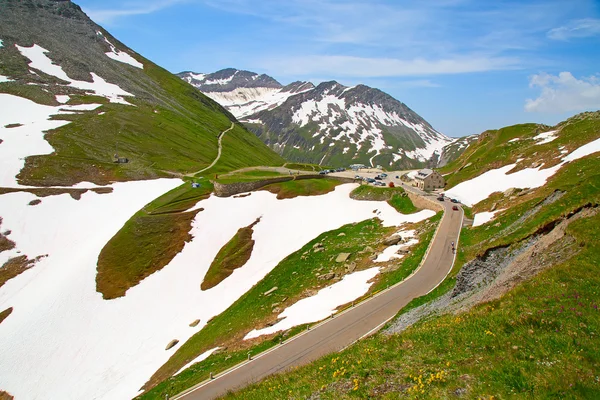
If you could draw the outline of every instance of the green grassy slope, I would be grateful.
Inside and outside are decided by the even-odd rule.
[[[598,240],[600,221],[600,159],[596,153],[564,166],[545,186],[513,199],[506,210],[498,215],[493,223],[462,230],[457,261],[447,280],[433,292],[410,303],[402,313],[452,290],[458,273],[466,263],[477,258],[482,259],[492,250],[505,247],[517,249],[539,235],[547,234],[560,222],[582,210],[590,213],[568,225],[562,251],[555,246],[540,254],[533,254],[531,259],[547,268],[530,279],[520,282],[512,291],[459,313],[434,316],[416,324],[399,334],[390,335],[378,334],[339,353],[327,356],[310,365],[286,374],[271,377],[226,398],[308,398],[335,399],[358,398],[452,398],[458,396],[466,398],[596,398],[600,396],[600,384],[597,377],[600,361],[598,330],[600,326],[599,291],[600,244]],[[600,136],[596,117],[588,115],[575,117],[559,125],[564,130],[553,146],[566,146],[571,150]],[[468,151],[455,165],[465,165],[478,159],[495,157],[493,147],[484,144]],[[494,133],[501,144],[516,136],[531,132],[532,127],[520,126]],[[544,201],[556,193],[562,193],[554,202]],[[508,163],[505,159],[496,158],[501,163]],[[567,142],[562,135],[573,139]]]
[[[42,104],[58,106],[55,94],[68,94],[71,98],[68,104],[103,103],[101,107],[93,111],[58,117],[74,122],[48,133],[46,138],[56,151],[50,155],[29,157],[19,177],[23,184],[44,186],[55,185],[69,185],[82,181],[104,184],[114,181],[145,179],[195,172],[209,165],[217,155],[217,136],[236,120],[225,109],[176,76],[130,50],[93,22],[74,3],[31,0],[30,4],[23,2],[4,2],[0,4],[0,25],[4,27],[0,35],[4,45],[0,49],[0,73],[15,81],[0,85],[0,92],[16,94]],[[47,56],[63,68],[70,78],[91,81],[90,71],[136,96],[126,98],[133,106],[109,103],[105,98],[87,95],[40,71],[36,74],[30,73],[29,61],[18,52],[16,45],[24,46],[39,45],[48,50]],[[223,138],[223,156],[214,170],[219,172],[257,165],[283,165],[283,160],[240,124]],[[120,49],[131,54],[145,65],[140,69],[110,59],[103,53],[109,50],[104,37]],[[111,161],[116,151],[131,161],[126,164],[116,164]]]
[[[511,126],[482,133],[476,143],[472,143],[461,157],[438,170],[443,174],[450,174],[445,176],[447,181],[446,187],[449,188],[459,183],[477,176],[491,169],[497,168],[520,161],[517,165],[517,169],[523,168],[544,163],[544,167],[549,167],[557,164],[560,157],[560,149],[563,145],[565,150],[571,151],[596,138],[600,129],[600,112],[579,114],[553,127],[537,124],[524,124]],[[531,138],[540,133],[553,130],[559,130],[557,139],[545,144],[539,144]]]
[[[171,396],[207,378],[210,372],[222,371],[246,359],[248,352],[256,354],[303,330],[304,326],[292,328],[289,332],[282,332],[248,341],[242,340],[246,333],[275,320],[277,313],[272,311],[276,308],[280,311],[335,281],[319,279],[319,275],[331,272],[341,275],[347,273],[345,264],[332,264],[330,260],[342,252],[352,253],[348,261],[356,264],[356,271],[372,267],[371,252],[360,252],[368,245],[374,245],[377,251],[382,248],[375,243],[393,232],[395,228],[384,228],[376,218],[358,223],[346,225],[338,229],[323,233],[283,260],[263,279],[225,311],[208,322],[206,326],[185,343],[153,377],[146,387],[153,388],[140,397],[144,399],[164,399],[166,395]],[[404,279],[417,267],[431,239],[440,219],[439,215],[418,225],[422,232],[419,244],[414,246],[410,255],[398,262],[396,267],[379,275],[368,293],[376,292]],[[195,364],[178,375],[170,377],[174,372],[203,352],[216,346],[226,347],[221,353],[212,355],[201,363]],[[323,251],[314,251],[317,243],[323,244]],[[262,295],[274,287],[279,288],[268,296]]]

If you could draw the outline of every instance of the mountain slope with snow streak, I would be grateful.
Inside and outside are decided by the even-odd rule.
[[[352,87],[346,87],[334,81],[319,84],[315,89],[289,98],[279,107],[257,113],[247,118],[253,122],[249,126],[265,143],[288,159],[337,166],[343,166],[354,163],[361,163],[372,166],[381,165],[386,168],[418,167],[435,163],[441,154],[443,148],[454,140],[437,131],[421,117],[408,107],[382,91],[363,85]]]
[[[266,75],[261,75],[248,71],[243,71],[229,68],[210,74],[200,74],[188,71],[182,72],[176,75],[200,90],[206,95],[223,106],[237,118],[244,118],[261,111],[271,109],[280,105],[291,96],[314,89],[314,85],[309,82],[294,82],[286,86],[282,85],[274,79]]]
[[[172,74],[130,49],[93,21],[75,4],[69,1],[29,0],[0,2],[0,93],[24,97],[40,106],[57,107],[71,112],[52,112],[52,123],[46,123],[51,131],[39,130],[53,150],[41,153],[22,148],[17,151],[7,148],[2,151],[24,155],[24,167],[16,179],[23,186],[69,186],[85,181],[103,185],[116,181],[142,180],[198,171],[213,162],[218,150],[217,134],[230,127],[235,118],[216,102],[198,92]],[[250,147],[247,159],[254,165],[271,164],[270,159],[280,165],[284,162],[241,125],[237,124],[228,137],[224,161],[233,169],[251,165],[228,156],[241,153]],[[0,141],[9,136],[16,140],[19,127],[0,128]],[[84,113],[71,107],[97,103],[97,108]],[[113,163],[114,154],[129,159],[130,163]],[[27,143],[21,137],[19,143]]]
[[[454,141],[438,132],[421,117],[405,105],[380,90],[361,85],[346,87],[334,81],[321,83],[316,88],[311,82],[293,82],[285,87],[269,76],[229,68],[210,74],[199,74],[187,71],[177,75],[225,107],[250,128],[262,140],[274,150],[291,161],[309,162],[337,166],[346,166],[353,163],[361,163],[374,166],[379,164],[386,168],[433,166],[441,159],[444,147]],[[464,148],[459,146],[455,149],[458,153]]]

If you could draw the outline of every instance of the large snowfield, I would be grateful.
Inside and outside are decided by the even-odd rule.
[[[181,183],[178,179],[113,184],[113,194],[85,193],[78,202],[67,195],[42,198],[41,204],[32,207],[27,204],[37,196],[20,192],[0,196],[0,215],[4,218],[2,230],[11,230],[10,239],[17,243],[17,249],[31,258],[48,254],[31,269],[11,280],[0,289],[0,309],[13,307],[14,311],[0,326],[0,341],[2,388],[20,399],[125,399],[133,397],[148,379],[189,337],[202,328],[211,317],[222,312],[268,273],[284,258],[323,232],[337,228],[345,224],[372,218],[376,209],[385,226],[396,226],[406,222],[416,222],[432,216],[434,212],[426,210],[410,215],[399,214],[385,202],[355,201],[348,196],[356,184],[339,185],[334,192],[321,196],[277,200],[275,195],[265,191],[241,198],[208,198],[195,206],[205,208],[195,218],[191,232],[194,238],[168,265],[129,290],[125,297],[107,301],[95,290],[96,264],[98,255],[105,244],[135,212],[148,202]],[[255,246],[250,260],[217,286],[207,291],[200,291],[200,283],[217,252],[239,229],[254,222],[259,216],[261,220],[254,228]],[[165,347],[174,338],[181,342],[166,352]],[[197,319],[202,321],[196,328],[190,328],[189,323]]]

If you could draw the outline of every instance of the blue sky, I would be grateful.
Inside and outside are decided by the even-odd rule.
[[[316,84],[326,80],[336,80],[345,85],[365,84],[381,89],[408,105],[440,131],[451,136],[462,136],[523,122],[554,124],[580,111],[600,109],[600,0],[553,0],[537,1],[427,0],[417,1],[383,0],[362,1],[354,0],[157,0],[101,1],[75,0],[89,16],[129,47],[172,72],[188,71],[209,72],[230,67],[268,74],[284,84],[297,80],[309,80]]]

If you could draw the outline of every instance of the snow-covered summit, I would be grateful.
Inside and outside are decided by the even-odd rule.
[[[182,78],[222,105],[243,122],[274,150],[291,160],[317,163],[342,165],[357,162],[388,167],[419,167],[427,164],[434,165],[441,157],[442,149],[454,140],[437,131],[425,120],[404,104],[382,91],[363,85],[347,87],[335,81],[324,82],[315,87],[312,83],[299,81],[285,86],[267,75],[229,68],[210,74],[201,74],[188,71],[177,74]]]
[[[314,89],[314,85],[309,82],[297,82],[284,86],[270,76],[264,74],[260,75],[252,72],[228,68],[209,74],[201,74],[188,71],[177,74],[181,78],[194,86],[229,110],[236,118],[243,118],[261,111],[273,108],[282,104],[288,97],[301,92]]]

